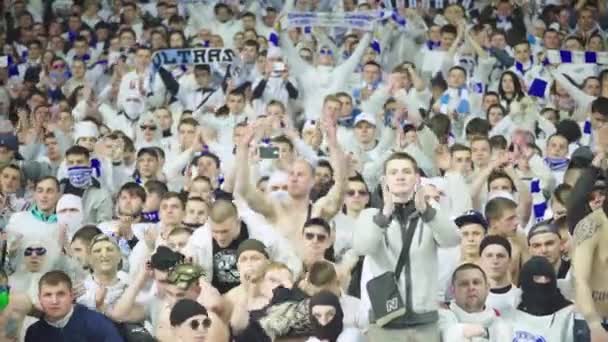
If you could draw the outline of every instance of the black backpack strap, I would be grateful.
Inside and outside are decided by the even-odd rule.
[[[410,249],[414,234],[420,217],[417,211],[410,215],[409,220],[409,227],[406,226],[407,222],[400,222],[401,227],[402,245],[402,249],[397,262],[394,274],[396,279],[398,280],[403,269],[406,259],[409,254]]]

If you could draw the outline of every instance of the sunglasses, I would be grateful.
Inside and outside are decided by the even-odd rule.
[[[53,67],[51,68],[56,69],[61,69],[65,67],[65,64],[55,64],[51,66]]]
[[[34,254],[38,255],[36,256],[41,256],[45,255],[47,251],[46,248],[42,247],[33,248],[31,247],[27,247],[24,252],[24,256],[30,256]]]
[[[305,239],[311,241],[315,239],[315,236],[317,241],[318,242],[322,243],[326,241],[327,237],[327,235],[323,234],[318,234],[306,232],[304,235]]]
[[[364,197],[368,195],[368,192],[365,190],[357,190],[359,191],[353,190],[349,190],[346,192],[347,196],[352,197],[356,195],[357,194],[362,197]]]
[[[154,131],[158,128],[155,126],[146,125],[142,125],[141,124],[140,129],[145,130],[149,130]]]
[[[210,318],[206,317],[208,318],[200,319],[195,319],[191,321],[190,322],[190,328],[195,331],[198,330],[200,329],[198,328],[208,329],[212,323]]]
[[[325,48],[321,48],[319,51],[320,54],[323,55],[333,55],[333,51],[330,49]]]

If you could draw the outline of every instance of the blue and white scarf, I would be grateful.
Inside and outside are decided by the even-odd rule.
[[[400,27],[405,27],[407,23],[406,19],[400,16],[397,11],[391,10],[381,10],[379,11],[366,11],[344,12],[289,12],[286,17],[287,27],[294,28],[298,27],[302,28],[311,27],[328,27],[348,29],[354,29],[366,31],[373,31],[375,22],[380,21],[393,20]]]
[[[291,12],[287,14],[287,24],[289,28],[298,27],[338,27],[350,29],[357,29],[365,31],[372,31],[374,27],[374,22],[378,20],[378,16],[373,12],[343,12],[339,13],[335,12]]]
[[[470,104],[468,99],[469,93],[466,88],[463,87],[458,89],[447,89],[439,99],[440,105],[440,112],[444,114],[449,114],[450,109],[454,109],[457,113],[462,114],[466,114],[470,113]],[[449,108],[449,104],[452,103],[455,96],[459,97],[458,103],[455,108]]]
[[[382,51],[380,42],[376,39],[373,39],[371,43],[370,42],[370,47],[379,55],[381,54],[381,50]]]
[[[528,94],[539,98],[544,98],[549,85],[549,83],[545,80],[541,78],[534,78],[530,85],[528,89]]]
[[[68,169],[67,174],[70,184],[76,188],[83,189],[88,187],[92,185],[92,177],[93,169],[90,167],[82,167],[76,166]]]
[[[541,183],[540,179],[536,178],[533,178],[530,184],[530,189],[532,197],[532,202],[534,222],[536,223],[541,222],[545,220],[545,213],[548,207],[546,199],[542,192]]]
[[[511,21],[511,17],[505,17],[497,16],[496,19],[496,28],[502,30],[506,32],[507,31],[511,30],[513,26]]]
[[[546,55],[546,63],[553,64],[600,64],[604,65],[608,64],[608,52],[582,51],[558,50],[547,50]]]
[[[534,58],[530,57],[529,65],[528,63],[525,64],[518,61],[517,62],[516,60],[514,65],[516,70],[519,75],[523,77],[525,74],[527,72],[534,66],[533,59]]]
[[[487,86],[485,83],[476,81],[475,80],[471,80],[470,85],[471,90],[475,93],[478,94],[484,94],[486,90]]]
[[[152,56],[151,70],[150,75],[150,84],[153,84],[154,76],[157,73],[161,66],[184,65],[220,64],[229,65],[237,63],[239,59],[235,52],[231,49],[213,48],[193,48],[191,49],[164,49],[156,51]]]
[[[93,170],[94,174],[95,177],[100,178],[102,173],[102,169],[100,160],[97,158],[92,158],[90,163]]]
[[[580,142],[581,145],[586,146],[590,146],[592,143],[592,133],[593,135],[591,122],[588,118],[583,124],[582,135]]]
[[[142,212],[141,217],[142,215],[142,221],[146,223],[158,223],[160,220],[159,215],[159,211],[153,211],[149,212]]]
[[[426,45],[428,49],[432,51],[440,48],[441,43],[442,42],[438,41],[427,40]]]
[[[568,167],[569,163],[569,159],[565,157],[563,158],[557,158],[545,157],[544,160],[545,163],[550,170],[556,172],[566,171]]]

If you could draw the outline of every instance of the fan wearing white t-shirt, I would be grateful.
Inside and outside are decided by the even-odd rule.
[[[496,235],[489,235],[482,240],[480,246],[480,258],[479,263],[488,276],[488,280],[490,287],[490,292],[486,300],[486,306],[501,312],[515,308],[520,300],[520,290],[512,284],[509,270],[509,266],[511,261],[511,246],[509,242],[506,238]]]

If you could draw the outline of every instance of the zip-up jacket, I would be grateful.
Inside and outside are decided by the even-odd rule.
[[[448,217],[446,212],[429,206],[418,221],[409,252],[404,263],[404,268],[397,283],[401,295],[406,307],[406,313],[403,321],[408,325],[426,324],[436,322],[438,318],[437,311],[437,247],[453,247],[459,243],[459,236],[457,227]],[[372,208],[364,210],[360,215],[355,226],[355,231],[353,244],[355,251],[365,256],[372,277],[376,277],[388,271],[394,271],[403,246],[401,223],[396,219],[398,213],[404,218],[405,227],[409,227],[409,221],[413,215],[407,213],[407,207],[397,206],[392,216],[387,218],[378,209]],[[373,300],[374,293],[369,293],[369,298]]]

